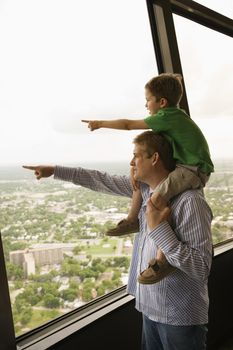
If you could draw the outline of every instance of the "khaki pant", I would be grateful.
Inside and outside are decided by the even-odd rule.
[[[203,188],[209,179],[209,175],[205,174],[201,172],[195,167],[188,167],[180,165],[177,165],[176,169],[170,173],[166,179],[155,189],[155,192],[160,194],[167,202],[173,197],[186,190],[191,189],[199,189]]]

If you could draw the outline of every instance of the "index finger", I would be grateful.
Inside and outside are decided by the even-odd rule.
[[[150,197],[147,202],[148,207],[150,207],[159,211],[159,210],[154,204],[151,199],[151,197]]]
[[[22,167],[26,169],[32,170],[36,170],[38,168],[35,166],[29,166],[23,165]]]
[[[80,120],[85,123],[89,123],[91,121],[87,120]]]

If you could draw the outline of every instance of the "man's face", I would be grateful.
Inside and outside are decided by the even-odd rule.
[[[152,115],[156,114],[161,107],[160,99],[157,103],[156,98],[146,87],[145,91],[145,95],[146,103],[145,107],[146,107],[150,114],[151,115]]]
[[[133,154],[134,155],[130,163],[130,164],[133,168],[133,171],[135,180],[140,181],[147,183],[147,179],[149,179],[154,168],[153,164],[152,157],[148,157],[148,155],[145,149],[145,146],[139,144],[135,144]]]

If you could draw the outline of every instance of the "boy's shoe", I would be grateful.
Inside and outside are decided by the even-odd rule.
[[[148,268],[143,271],[138,277],[138,282],[142,284],[152,284],[156,283],[160,281],[169,274],[176,269],[168,263],[163,263],[159,262],[155,259],[152,259],[149,263],[149,264]]]
[[[115,228],[111,229],[106,232],[106,235],[111,236],[121,236],[126,235],[140,231],[139,230],[139,222],[138,220],[134,221],[130,221],[126,219],[124,219],[120,221]]]

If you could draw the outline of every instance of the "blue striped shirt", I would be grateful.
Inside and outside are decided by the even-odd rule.
[[[212,260],[212,243],[211,228],[212,212],[205,200],[202,191],[196,190],[185,191],[171,201],[171,225],[164,221],[152,231],[148,230],[145,216],[146,204],[150,195],[150,188],[145,184],[141,184],[141,190],[143,201],[139,215],[140,231],[135,237],[127,287],[128,293],[135,296],[136,309],[144,314],[152,320],[171,325],[195,325],[208,323],[208,308],[209,304],[207,283]],[[69,181],[96,191],[106,193],[132,197],[133,191],[129,177],[112,175],[94,170],[56,166],[55,169],[54,178]],[[157,247],[161,248],[169,263],[177,268],[172,273],[158,283],[150,285],[139,284],[136,279],[140,272],[147,268],[149,260],[155,257]]]

